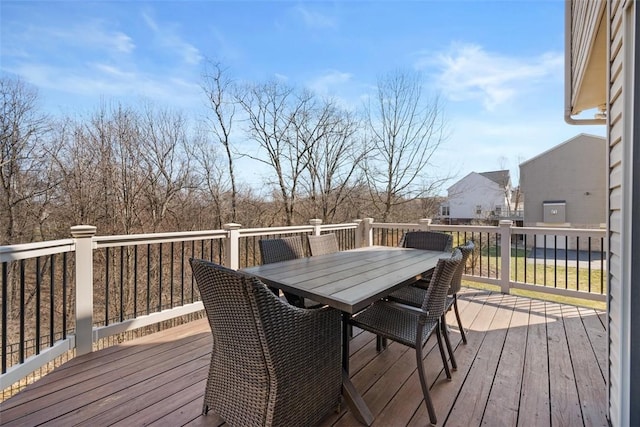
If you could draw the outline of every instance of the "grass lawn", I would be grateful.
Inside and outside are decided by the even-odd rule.
[[[588,263],[577,265],[575,261],[568,260],[568,266],[565,266],[565,259],[559,260],[555,263],[553,259],[547,258],[545,266],[544,259],[538,258],[534,264],[532,258],[526,258],[526,251],[520,247],[518,250],[512,249],[511,253],[510,274],[511,280],[519,282],[553,288],[576,290],[598,294],[606,294],[606,272],[601,271],[599,262],[589,270]],[[501,264],[500,254],[494,246],[477,252],[467,265],[466,273],[483,277],[498,278]],[[601,309],[606,309],[606,303],[569,297],[554,295],[547,293],[516,289],[512,289],[512,294],[562,303]],[[465,281],[465,284],[471,287],[500,291],[499,286]]]

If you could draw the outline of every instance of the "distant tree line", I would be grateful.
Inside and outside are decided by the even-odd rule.
[[[96,225],[100,235],[221,228],[223,223],[236,222],[246,227],[300,224],[317,217],[330,224],[370,216],[382,221],[410,221],[435,215],[438,209],[437,192],[447,178],[433,174],[432,156],[447,138],[444,111],[437,97],[426,99],[419,75],[401,70],[379,78],[377,90],[358,111],[347,109],[337,101],[277,80],[255,83],[238,83],[221,64],[209,61],[203,72],[201,86],[209,107],[206,119],[191,121],[179,110],[144,102],[136,105],[103,102],[83,117],[51,117],[41,110],[37,90],[18,77],[0,75],[1,106],[0,191],[0,245],[69,237],[69,226],[80,224]],[[237,164],[242,157],[264,164],[269,171],[260,190],[249,186]],[[239,152],[238,146],[255,146],[251,152]]]

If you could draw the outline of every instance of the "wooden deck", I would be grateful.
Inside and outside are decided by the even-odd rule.
[[[606,374],[607,356],[604,312],[472,289],[463,289],[459,303],[464,324],[467,329],[468,345],[460,342],[453,313],[449,320],[458,366],[451,381],[445,380],[434,339],[428,343],[425,362],[427,377],[433,381],[431,390],[440,425],[455,426],[606,426]],[[4,426],[71,425],[166,426],[218,426],[224,423],[214,415],[200,416],[211,345],[210,334],[206,320],[201,320],[74,359],[2,404],[0,411],[0,423]],[[415,352],[392,342],[385,351],[377,354],[373,335],[356,331],[351,344],[351,374],[354,385],[360,391],[375,417],[375,426],[420,426],[428,424],[415,364]],[[329,414],[322,426],[350,426],[359,424],[349,411],[344,409],[341,413]]]

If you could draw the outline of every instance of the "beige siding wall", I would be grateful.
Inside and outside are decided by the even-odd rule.
[[[583,228],[595,228],[606,222],[606,200],[608,196],[606,189],[607,170],[606,155],[607,148],[605,138],[581,134],[520,165],[520,183],[524,198],[524,226],[535,226],[543,222],[543,201],[564,200],[566,204],[566,214],[565,221],[573,227]]]

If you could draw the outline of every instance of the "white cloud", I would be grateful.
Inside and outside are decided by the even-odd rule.
[[[111,54],[131,54],[135,49],[135,45],[131,37],[124,33],[119,31],[111,31],[103,27],[104,23],[99,20],[91,20],[86,22],[71,25],[65,28],[59,27],[41,27],[31,26],[26,28],[24,33],[20,35],[20,42],[35,43],[46,46],[52,43],[61,43],[65,46],[77,46]]]
[[[203,58],[198,48],[187,42],[182,39],[171,26],[166,24],[160,25],[147,13],[142,13],[143,19],[147,25],[154,33],[160,45],[165,48],[169,49],[179,56],[181,56],[185,63],[192,65],[196,65],[200,63]]]
[[[315,92],[321,95],[328,95],[333,94],[343,85],[349,83],[352,77],[351,73],[342,72],[334,70],[330,70],[324,74],[317,77],[309,82],[307,86]]]
[[[308,7],[304,7],[301,5],[297,5],[294,10],[297,15],[301,17],[303,22],[307,27],[312,28],[320,29],[321,28],[335,28],[337,24],[336,20],[332,17],[322,13],[316,10],[312,10]]]
[[[562,53],[548,53],[534,57],[524,58],[513,57],[486,51],[480,46],[472,44],[455,44],[447,51],[429,55],[422,53],[420,59],[416,63],[416,68],[423,69],[435,67],[438,88],[449,98],[454,101],[479,100],[487,111],[493,111],[497,106],[507,103],[521,94],[532,91],[538,85],[548,80],[562,78],[562,70],[564,58]]]

